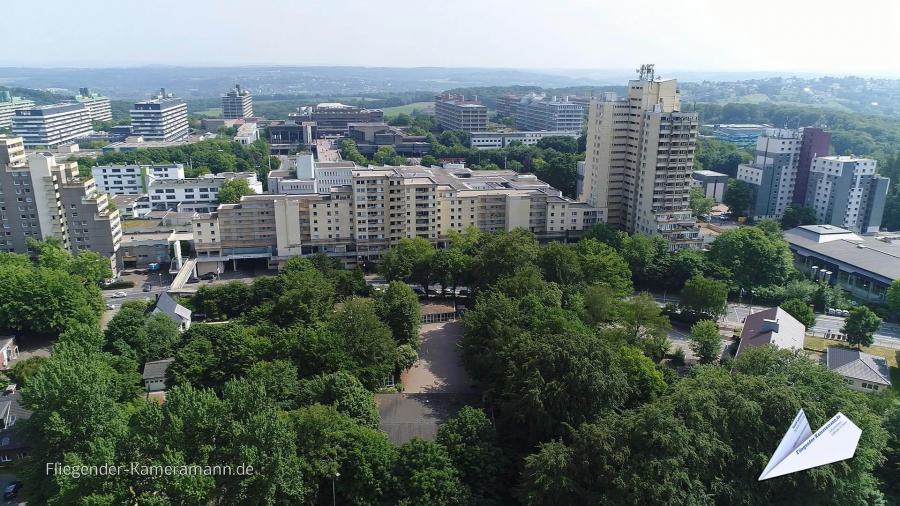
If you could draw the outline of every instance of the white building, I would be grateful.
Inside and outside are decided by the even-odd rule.
[[[262,185],[255,172],[224,172],[215,175],[211,174],[194,178],[172,179],[158,179],[151,184],[149,193],[152,205],[156,210],[161,208],[183,212],[197,212],[204,213],[213,211],[217,208],[218,190],[225,181],[237,178],[246,180],[251,189],[258,194],[263,192]]]
[[[867,393],[883,391],[891,387],[890,371],[885,358],[875,356],[856,350],[831,346],[826,351],[826,364],[829,369],[841,375],[850,389]]]
[[[235,85],[234,89],[231,90],[222,97],[223,114],[223,118],[228,119],[233,119],[248,118],[253,116],[252,97],[248,90],[242,89],[240,85]]]
[[[26,146],[55,146],[88,136],[92,133],[91,116],[85,105],[80,103],[65,103],[51,105],[37,106],[30,109],[16,109],[12,124],[12,129],[15,135],[22,137]]]
[[[890,182],[889,178],[882,177],[876,174],[877,162],[873,159],[850,156],[824,156],[813,159],[806,196],[806,205],[814,209],[819,223],[828,224],[852,230],[859,233],[873,233],[879,231]]]
[[[296,195],[314,193],[329,194],[333,187],[352,184],[353,171],[363,169],[352,162],[345,161],[335,162],[316,162],[311,154],[300,154],[290,158],[287,168],[270,171],[267,180],[269,188],[269,193],[276,194]]]
[[[780,218],[786,209],[792,202],[800,164],[802,141],[802,134],[800,130],[779,129],[768,129],[757,139],[755,161],[751,164],[742,164],[738,166],[737,179],[749,183],[754,190],[754,202],[749,214],[755,219]]]
[[[181,99],[167,93],[162,89],[157,97],[146,101],[135,103],[130,113],[133,132],[133,136],[139,136],[148,141],[171,141],[180,139],[187,136],[189,132],[187,108],[187,104]]]
[[[236,135],[233,138],[234,141],[243,145],[247,145],[251,144],[255,141],[260,139],[260,135],[257,123],[245,123],[238,126]]]
[[[511,142],[519,142],[525,145],[535,145],[537,142],[546,137],[559,136],[569,137],[577,139],[581,133],[580,131],[519,131],[515,132],[473,132],[470,136],[470,147],[480,149],[498,149],[508,147]]]
[[[9,91],[0,91],[0,128],[10,128],[12,124],[12,119],[16,110],[21,109],[29,109],[35,107],[35,102],[31,100],[18,97],[12,97]]]
[[[90,89],[86,88],[80,88],[80,94],[74,97],[76,101],[84,104],[87,108],[90,114],[92,121],[112,121],[111,101],[109,98],[96,93],[92,93]]]
[[[183,164],[155,164],[153,165],[126,165],[96,166],[92,168],[92,174],[100,190],[112,195],[147,194],[150,187],[155,180],[162,179],[185,179]]]

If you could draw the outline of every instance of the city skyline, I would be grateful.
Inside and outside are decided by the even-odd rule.
[[[253,9],[266,22],[249,26],[229,8],[230,2],[214,3],[202,1],[187,4],[163,0],[153,9],[126,3],[110,4],[96,0],[87,0],[77,9],[65,12],[72,24],[100,23],[105,29],[81,32],[78,44],[63,43],[67,36],[52,25],[16,24],[9,26],[8,45],[0,66],[79,67],[132,67],[150,65],[204,66],[237,65],[325,65],[409,68],[420,67],[531,69],[549,71],[627,70],[637,62],[654,62],[674,78],[682,70],[721,72],[744,71],[883,76],[900,75],[900,69],[886,68],[891,48],[900,46],[900,35],[890,25],[900,14],[898,5],[862,0],[850,11],[833,2],[799,2],[782,4],[771,0],[761,0],[752,7],[766,22],[744,27],[749,19],[746,8],[703,0],[690,0],[674,5],[657,5],[651,2],[614,3],[574,1],[527,5],[510,1],[480,2],[462,0],[449,9],[442,5],[398,0],[386,6],[339,0],[319,9],[278,0],[260,1]],[[56,1],[37,5],[14,4],[5,7],[13,18],[57,16]],[[154,31],[135,30],[142,16],[152,18],[163,12],[179,14],[165,16],[167,31],[179,36],[162,38]],[[334,37],[335,30],[345,29],[350,18],[359,22],[356,26],[368,40],[360,45],[356,37]],[[800,58],[790,48],[811,44],[826,58]],[[130,41],[110,56],[109,41],[119,39]],[[846,44],[847,27],[866,27],[852,30],[853,44]],[[877,4],[883,15],[869,15]],[[389,51],[403,40],[403,51]],[[209,30],[199,30],[198,19]]]

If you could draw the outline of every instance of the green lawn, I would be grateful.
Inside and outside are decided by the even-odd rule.
[[[415,110],[425,111],[426,110],[433,110],[434,106],[434,102],[416,102],[401,106],[385,108],[383,110],[385,117],[400,115],[401,113],[410,114]]]

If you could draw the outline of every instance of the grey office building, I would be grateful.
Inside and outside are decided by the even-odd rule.
[[[253,117],[252,96],[248,90],[242,89],[240,85],[235,85],[234,89],[231,90],[222,97],[223,114],[223,118],[228,119],[238,119]]]
[[[554,97],[549,99],[536,95],[531,95],[522,99],[516,109],[516,126],[518,130],[533,131],[579,131],[583,130],[586,110],[583,104],[570,102],[566,96],[561,99]]]
[[[159,94],[151,100],[135,103],[131,111],[132,136],[142,136],[145,140],[162,141],[173,141],[186,137],[189,133],[187,106],[183,100],[167,93],[162,88]]]
[[[16,110],[12,122],[12,130],[15,135],[22,137],[26,146],[54,146],[72,142],[80,138],[86,137],[92,133],[91,117],[90,112],[83,103],[62,103],[51,105],[36,106],[32,108]]]
[[[805,205],[814,209],[819,223],[833,225],[851,230],[858,233],[875,233],[880,229],[887,193],[890,186],[890,179],[876,174],[876,160],[849,156],[827,156],[813,158],[805,201]]]

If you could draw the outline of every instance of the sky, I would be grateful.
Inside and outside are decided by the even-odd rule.
[[[643,63],[655,63],[658,69],[709,71],[789,71],[814,73],[900,76],[900,3],[890,0],[616,0],[178,0],[45,0],[41,1],[4,0],[0,66],[113,67],[158,64],[183,65],[348,65],[404,67],[491,67],[533,69],[632,69]]]

